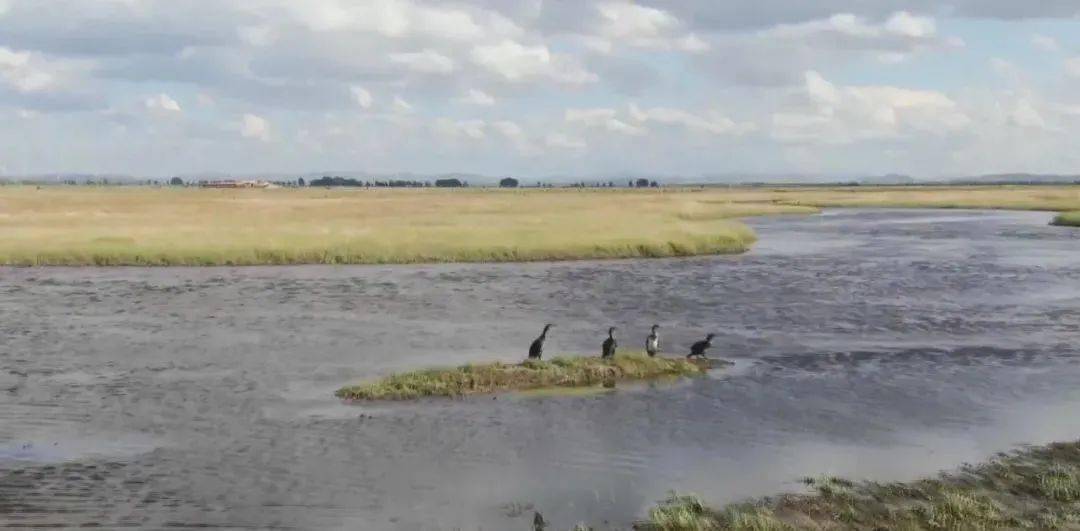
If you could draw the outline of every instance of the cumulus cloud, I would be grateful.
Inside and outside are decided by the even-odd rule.
[[[254,114],[244,114],[240,123],[240,133],[242,137],[267,142],[270,140],[270,123],[264,118]]]
[[[478,65],[511,82],[520,82],[543,78],[569,84],[581,84],[597,82],[598,78],[596,74],[588,71],[575,59],[570,56],[551,53],[546,45],[529,46],[510,40],[505,40],[497,44],[476,46],[472,51],[472,60]]]
[[[697,35],[685,32],[680,21],[667,11],[653,7],[640,5],[627,1],[600,2],[596,7],[599,17],[595,35],[588,36],[587,45],[598,51],[607,52],[612,48],[613,43],[645,48],[670,49],[692,52],[701,52],[709,49],[709,44]]]
[[[805,73],[805,83],[802,94],[804,100],[799,109],[779,112],[772,114],[772,135],[779,140],[815,143],[845,144],[869,139],[894,138],[910,134],[928,134],[941,135],[967,127],[972,121],[951,98],[938,91],[915,90],[889,86],[836,86],[814,70]]]
[[[180,104],[170,96],[164,93],[149,97],[144,100],[144,104],[147,109],[171,112],[181,112],[182,110]]]
[[[640,108],[637,104],[630,104],[629,113],[634,120],[641,123],[653,122],[659,124],[682,127],[689,130],[708,133],[716,135],[725,134],[742,134],[754,130],[756,125],[749,123],[738,123],[714,111],[710,111],[703,113],[694,113],[681,109],[665,107],[656,107],[645,109]]]
[[[368,90],[360,86],[351,86],[350,91],[352,96],[357,105],[364,109],[367,109],[371,107],[373,103],[373,97]]]
[[[392,104],[394,111],[400,113],[410,113],[414,111],[414,106],[400,96],[395,95],[393,99]]]
[[[594,108],[592,109],[567,109],[564,114],[565,121],[569,123],[579,123],[589,127],[598,128],[611,132],[637,136],[645,134],[646,130],[639,126],[629,124],[617,118],[615,109],[605,108]]]
[[[0,115],[33,115],[33,126],[65,133],[32,137],[58,157],[28,164],[32,171],[49,171],[52,160],[86,161],[86,170],[130,166],[129,172],[191,171],[189,158],[177,156],[171,165],[140,155],[168,150],[116,148],[168,141],[178,154],[193,146],[214,146],[199,164],[231,172],[256,164],[285,168],[355,164],[359,153],[375,153],[371,163],[404,170],[462,163],[466,171],[558,173],[625,169],[626,164],[654,164],[657,171],[739,170],[771,164],[820,164],[830,152],[836,166],[888,167],[902,144],[919,164],[965,167],[981,164],[978,148],[992,149],[1003,162],[1017,141],[989,136],[992,130],[1024,137],[1025,160],[1064,160],[1050,151],[1080,134],[1079,101],[1072,90],[1080,76],[1080,58],[1066,46],[1069,35],[1054,24],[1040,24],[1038,35],[1014,19],[1076,16],[1076,0],[1021,2],[1002,0],[819,0],[600,0],[596,2],[367,0],[225,0],[195,3],[134,0],[0,0]],[[991,41],[1000,31],[1023,35],[988,52],[980,46],[955,54],[964,43],[949,32],[963,16],[965,34]],[[941,66],[959,71],[993,71],[1000,75],[973,81],[911,76]],[[423,155],[448,142],[468,146],[470,158],[450,161]],[[1005,61],[1037,50],[1058,64],[1056,71]],[[0,142],[25,143],[27,137],[14,119],[0,125]],[[304,138],[286,151],[268,141],[285,138]],[[105,146],[101,130],[116,134]]]
[[[490,106],[495,104],[495,99],[490,95],[478,89],[469,89],[466,95],[465,95],[458,99],[463,103],[480,106]]]
[[[416,72],[430,74],[447,74],[455,70],[455,63],[451,58],[429,49],[420,52],[398,53],[389,54],[389,59],[393,62],[404,66],[410,70]]]

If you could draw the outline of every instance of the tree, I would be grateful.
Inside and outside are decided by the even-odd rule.
[[[170,179],[169,184],[173,186],[183,186],[184,184],[183,180],[179,177],[174,177]]]
[[[299,185],[297,186],[304,187],[305,185],[305,180],[301,177],[302,178],[298,178],[297,184]]]
[[[462,187],[463,185],[462,181],[453,177],[448,179],[438,179],[434,182],[436,187]]]
[[[636,187],[640,188],[644,188],[649,186],[649,180],[645,178],[638,178],[636,181]]]
[[[499,186],[505,188],[515,188],[519,186],[519,181],[511,177],[507,177],[499,180]]]
[[[654,180],[655,181],[651,181],[650,186],[650,187],[655,188],[659,188],[659,186],[660,186],[658,182]]]

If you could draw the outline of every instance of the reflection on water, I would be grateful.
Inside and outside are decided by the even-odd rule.
[[[827,473],[870,478],[909,479],[1012,447],[1080,436],[1077,341],[1080,326],[1080,231],[1046,226],[1048,214],[866,210],[753,221],[761,240],[753,252],[737,257],[551,264],[173,269],[5,269],[0,279],[0,523],[11,524],[280,527],[308,529],[529,529],[532,506],[558,529],[583,521],[600,528],[622,528],[672,488],[697,491],[716,503],[798,487],[799,477]],[[436,364],[519,359],[544,322],[558,322],[546,349],[551,352],[596,353],[608,326],[619,326],[627,349],[660,322],[667,351],[680,355],[707,331],[717,332],[715,354],[739,362],[729,370],[672,385],[646,385],[578,395],[512,395],[404,404],[343,405],[331,396],[336,387],[398,370]]]

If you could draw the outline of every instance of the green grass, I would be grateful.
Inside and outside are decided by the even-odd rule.
[[[1080,227],[1080,211],[1071,211],[1058,214],[1053,220],[1052,224],[1062,226],[1069,226]]]
[[[636,529],[654,531],[729,530],[762,531],[797,529],[848,529],[863,530],[890,529],[933,530],[978,529],[1080,529],[1080,445],[1080,441],[1030,448],[1002,455],[988,462],[935,478],[902,483],[853,482],[837,478],[806,479],[812,494],[788,494],[712,509],[696,496],[673,494],[650,511],[648,520],[637,524]]]
[[[555,358],[549,361],[528,360],[519,364],[494,363],[465,365],[454,368],[437,368],[397,374],[369,383],[341,388],[335,393],[338,397],[351,400],[409,400],[424,397],[457,397],[466,395],[547,388],[611,385],[618,381],[655,379],[659,378],[698,375],[706,369],[698,363],[679,358],[649,357],[643,354],[618,354],[612,361],[598,358],[570,357]]]

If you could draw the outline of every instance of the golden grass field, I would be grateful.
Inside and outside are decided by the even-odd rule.
[[[736,188],[621,190],[569,189],[522,190],[354,189],[219,189],[75,186],[0,186],[0,265],[239,265],[522,261],[677,256],[743,252],[756,240],[753,231],[733,218],[761,215],[814,213],[821,206],[984,208],[1080,210],[1080,186],[925,188]]]

